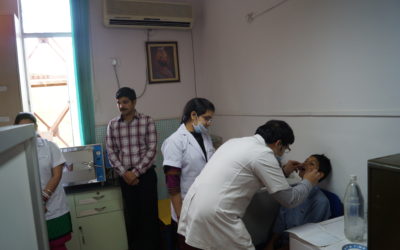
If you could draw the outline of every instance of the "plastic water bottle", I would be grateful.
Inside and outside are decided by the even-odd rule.
[[[346,189],[344,200],[344,232],[346,237],[349,241],[358,242],[362,242],[364,237],[365,226],[364,217],[364,200],[360,189],[357,183],[357,176],[351,175],[351,179]]]

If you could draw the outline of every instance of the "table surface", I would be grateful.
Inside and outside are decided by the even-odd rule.
[[[295,233],[290,233],[290,238],[298,239],[302,239],[300,244],[303,244],[303,246],[307,246],[312,247],[315,249],[332,250],[336,250],[341,249],[344,245],[353,243],[355,242],[349,242],[351,241],[347,240],[344,234],[344,217],[342,216],[340,217],[334,218],[329,220],[318,223],[314,223],[315,227],[321,228],[328,233],[340,239],[341,240],[337,242],[328,246],[322,247],[316,247],[302,238],[301,235],[302,231],[300,230],[298,235],[293,234]],[[354,243],[356,244],[361,244],[359,245],[367,246],[367,241],[359,243]],[[296,250],[296,248],[292,248],[292,246],[291,245],[291,250]],[[297,241],[298,244],[300,241]],[[294,228],[295,232],[296,228]],[[312,224],[309,225],[312,226]]]

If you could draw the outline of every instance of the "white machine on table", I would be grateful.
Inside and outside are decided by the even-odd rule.
[[[104,165],[103,152],[101,144],[92,144],[88,145],[64,148],[60,148],[66,161],[61,182],[64,187],[71,186],[101,182],[105,182],[106,181]]]

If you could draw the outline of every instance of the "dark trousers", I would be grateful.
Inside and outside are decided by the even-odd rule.
[[[160,250],[160,234],[158,218],[158,207],[157,184],[157,177],[153,166],[144,174],[139,177],[139,184],[132,186],[128,185],[122,178],[119,178],[124,203],[125,213],[125,219],[127,231],[128,244],[130,250]]]
[[[179,250],[201,250],[201,249],[193,247],[185,243],[185,237],[177,233],[178,239]]]
[[[172,237],[173,239],[174,249],[181,250],[202,250],[197,248],[196,248],[189,245],[185,243],[185,237],[177,233],[178,225],[174,220],[171,220]]]
[[[175,250],[181,250],[180,247],[180,245],[178,239],[178,232],[177,234],[178,225],[171,217],[171,223],[170,227],[171,229],[170,233],[172,249]]]

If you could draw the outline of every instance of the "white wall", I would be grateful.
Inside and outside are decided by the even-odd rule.
[[[384,112],[395,111],[400,115],[398,103],[400,96],[398,89],[400,54],[400,33],[398,29],[400,2],[393,0],[378,1],[370,0],[290,0],[277,8],[257,18],[251,23],[246,22],[246,14],[252,11],[261,11],[277,1],[265,0],[238,1],[226,0],[215,1],[207,0],[205,5],[203,28],[196,33],[196,52],[199,56],[199,95],[206,95],[215,100],[220,112],[226,114],[258,114],[290,112]],[[256,104],[247,100],[257,100]]]
[[[296,141],[288,158],[303,160],[311,153],[325,153],[333,162],[333,175],[327,182],[328,188],[343,197],[349,174],[358,174],[365,197],[367,193],[367,159],[398,152],[400,116],[400,72],[397,68],[400,64],[400,14],[400,2],[393,0],[378,1],[370,0],[289,0],[273,10],[258,17],[251,24],[246,21],[246,14],[263,10],[280,1],[253,0],[249,1],[229,0],[205,0],[201,25],[195,32],[195,54],[199,95],[207,97],[216,104],[217,114],[212,131],[225,139],[253,134],[257,127],[268,120],[274,118],[286,120],[294,129]]]
[[[111,58],[118,58],[119,63],[118,70],[119,78],[122,86],[127,86],[135,89],[138,96],[144,91],[146,80],[146,62],[145,43],[147,39],[147,31],[140,29],[106,28],[103,24],[102,0],[94,0],[90,2],[90,19],[92,58],[93,63],[95,114],[96,125],[103,125],[108,123],[110,119],[120,114],[116,106],[115,93],[117,89],[117,84],[111,62]],[[191,98],[195,97],[195,88],[193,58],[191,31],[167,30],[154,30],[149,33],[149,41],[178,41],[178,47],[181,82],[175,83],[153,84],[147,86],[147,90],[142,98],[138,99],[137,106],[138,111],[151,115],[155,119],[171,118],[180,117],[184,104]]]

